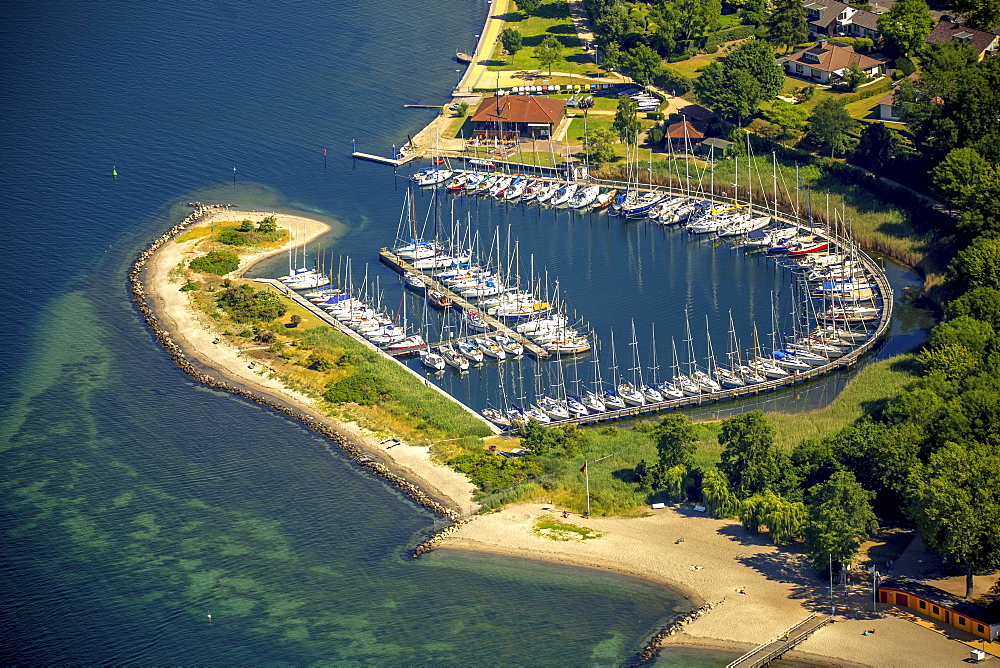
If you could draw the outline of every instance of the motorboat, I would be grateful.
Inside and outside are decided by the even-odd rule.
[[[428,349],[421,349],[419,353],[421,364],[428,368],[437,371],[445,370],[446,364],[445,359],[438,353]]]

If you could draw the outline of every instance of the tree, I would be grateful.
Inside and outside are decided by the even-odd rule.
[[[500,35],[501,42],[505,51],[512,56],[516,54],[523,46],[523,39],[521,34],[516,28],[508,27],[503,29]]]
[[[302,321],[302,317],[298,314],[294,314],[290,316],[290,323],[293,328],[298,326]]]
[[[519,10],[527,16],[535,14],[541,5],[541,0],[517,0],[516,4]]]
[[[459,117],[465,117],[468,113],[470,107],[469,103],[465,101],[462,101],[456,104],[456,112]]]
[[[908,55],[914,54],[921,50],[927,37],[937,23],[930,13],[926,0],[900,0],[878,18],[878,29],[889,40],[895,44],[901,54]]]
[[[861,544],[877,530],[878,524],[870,502],[875,495],[861,486],[850,471],[838,471],[832,475],[828,481],[815,486],[809,490],[808,517],[804,530],[806,551],[817,570],[823,570],[830,562],[847,563],[853,558]]]
[[[614,150],[615,134],[611,129],[598,127],[589,129],[585,132],[583,139],[583,146],[591,163],[607,163],[615,155]]]
[[[801,534],[807,517],[807,512],[804,504],[800,502],[793,502],[769,490],[748,498],[742,503],[739,515],[742,524],[749,531],[757,533],[763,525],[767,527],[775,544],[785,543]]]
[[[617,71],[621,67],[622,55],[620,48],[616,42],[609,42],[603,49],[602,57],[604,69],[611,71]]]
[[[756,410],[733,417],[723,422],[718,441],[724,447],[718,468],[727,478],[734,494],[741,499],[774,487],[783,477],[787,469],[787,458],[774,444],[774,429],[767,421],[763,411]]]
[[[867,168],[877,177],[881,176],[886,168],[901,151],[900,141],[897,133],[889,129],[883,123],[875,122],[866,125],[862,131],[859,143],[854,155],[855,161]]]
[[[949,152],[943,161],[936,166],[931,172],[932,181],[937,189],[951,202],[960,207],[967,206],[974,198],[973,194],[977,189],[981,188],[986,178],[997,170],[973,148],[957,148]]]
[[[769,8],[770,2],[767,0],[746,0],[741,7],[739,14],[743,22],[747,24],[752,24],[756,26],[765,26],[770,20]]]
[[[623,143],[630,144],[637,141],[637,137],[641,130],[641,124],[638,118],[637,112],[638,104],[636,100],[628,96],[624,96],[619,98],[613,126],[614,130]]]
[[[623,53],[621,61],[623,71],[627,74],[637,83],[645,87],[651,84],[662,72],[662,60],[658,53],[645,44],[640,45]]]
[[[222,251],[211,251],[205,255],[194,259],[189,264],[189,268],[195,271],[206,273],[210,273],[222,276],[237,269],[240,263],[239,257],[236,254]]]
[[[238,322],[270,321],[283,316],[286,311],[285,305],[276,293],[264,290],[256,290],[248,285],[230,285],[224,289],[217,299],[217,304]]]
[[[916,470],[911,476],[910,512],[926,545],[946,559],[965,566],[966,576],[966,599],[972,595],[975,570],[1000,566],[1000,450],[974,442],[967,444],[950,443],[931,455],[927,465]]]
[[[771,43],[783,47],[786,52],[795,46],[806,41],[808,34],[805,6],[803,2],[796,0],[776,0],[768,24],[768,37]]]
[[[963,290],[970,288],[987,288],[1000,289],[1000,240],[980,238],[958,253],[949,266],[949,275],[956,288]]]
[[[664,417],[659,425],[652,430],[651,434],[655,442],[659,457],[659,462],[668,469],[677,465],[691,466],[693,456],[697,449],[694,427],[688,418],[684,415],[671,413]]]
[[[846,69],[843,75],[843,81],[849,91],[853,92],[856,91],[859,86],[867,81],[868,77],[862,69],[857,64],[851,64]]]
[[[272,233],[277,231],[277,222],[275,216],[268,216],[261,220],[257,227],[257,231],[264,233]]]
[[[807,109],[803,105],[795,104],[779,99],[772,102],[769,109],[763,113],[768,120],[780,126],[787,131],[795,131],[800,130],[805,126],[809,116]]]
[[[848,133],[855,127],[856,122],[847,112],[844,101],[833,98],[826,98],[816,106],[807,128],[806,135],[810,140],[821,146],[830,148],[831,159],[836,151],[845,152],[850,145],[850,138]]]
[[[256,227],[253,221],[249,219],[243,219],[235,229],[240,232],[250,232],[255,231]]]
[[[703,502],[708,513],[714,517],[719,518],[732,517],[738,515],[740,508],[740,501],[732,491],[725,475],[720,471],[713,468],[704,473],[702,484],[702,492]]]
[[[948,5],[966,18],[969,25],[984,31],[992,31],[1000,25],[1000,5],[994,0],[952,0]]]
[[[542,67],[546,67],[551,77],[552,70],[552,66],[562,60],[562,44],[554,35],[547,35],[535,49],[535,55]]]
[[[783,70],[775,63],[773,51],[766,42],[756,39],[750,39],[724,58],[705,67],[696,83],[696,89],[700,96],[710,104],[724,117],[737,119],[738,123],[758,110],[761,102],[774,98],[782,89],[784,78]]]

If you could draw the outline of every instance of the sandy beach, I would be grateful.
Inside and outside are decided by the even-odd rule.
[[[437,542],[438,547],[477,551],[606,570],[662,584],[684,595],[694,608],[710,602],[715,608],[663,643],[741,652],[776,637],[812,613],[829,613],[828,589],[800,553],[771,546],[766,537],[748,535],[737,522],[710,518],[689,508],[664,508],[636,518],[572,518],[565,521],[592,528],[603,536],[587,541],[555,541],[532,532],[535,521],[544,516],[560,517],[558,510],[536,504],[516,504],[498,512],[474,518]],[[315,417],[398,474],[464,516],[474,512],[473,487],[466,477],[430,460],[428,448],[403,444],[388,448],[382,442],[388,434],[377,434],[322,416],[309,397],[287,388],[259,364],[252,365],[241,349],[226,342],[179,289],[183,277],[176,270],[198,253],[196,240],[163,243],[146,264],[144,285],[158,319],[187,357],[207,373]],[[822,628],[788,657],[828,665],[909,666],[943,665],[967,658],[969,646],[897,616],[891,607],[875,616],[870,614],[871,586],[861,582],[840,597],[853,602],[853,610],[841,610],[836,623]],[[241,267],[234,275],[253,276],[254,264],[293,245],[307,243],[330,231],[330,225],[308,218],[275,214],[279,226],[293,233],[285,245],[263,253],[243,255]],[[208,213],[195,227],[248,218],[257,221],[270,213],[219,210]]]
[[[711,602],[715,608],[663,643],[741,652],[779,636],[814,612],[829,614],[828,588],[801,554],[772,546],[765,536],[750,536],[738,522],[714,519],[688,508],[663,508],[638,518],[571,518],[563,521],[590,528],[602,534],[600,538],[582,541],[555,541],[531,532],[536,519],[548,516],[561,518],[559,511],[536,504],[516,504],[490,515],[480,516],[443,540],[442,547],[501,554],[610,571],[661,583],[686,596],[694,608]],[[970,647],[894,615],[892,606],[872,617],[869,583],[853,584],[847,597],[856,610],[839,610],[836,622],[821,629],[786,657],[825,665],[918,666],[953,664],[968,657]]]
[[[316,418],[334,429],[391,470],[422,488],[428,495],[463,514],[473,512],[476,506],[472,500],[473,486],[465,476],[432,461],[427,447],[403,444],[387,449],[381,442],[387,436],[372,433],[355,425],[335,421],[317,411],[311,398],[287,387],[258,364],[250,368],[250,361],[239,347],[227,343],[212,326],[210,319],[191,305],[187,293],[179,290],[182,280],[173,270],[199,254],[196,241],[169,242],[160,247],[147,264],[144,282],[150,303],[163,326],[192,362],[203,368],[204,372],[278,401]],[[330,226],[314,219],[275,213],[226,210],[217,210],[207,214],[193,229],[210,225],[214,222],[248,219],[256,222],[269,215],[274,215],[280,228],[290,230],[289,240],[285,245],[265,252],[241,254],[241,266],[232,277],[254,277],[253,266],[267,257],[286,252],[289,247],[309,242],[329,232]]]

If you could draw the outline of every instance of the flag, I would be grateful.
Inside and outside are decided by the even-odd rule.
[[[586,473],[587,471],[587,464],[586,462],[580,470],[581,473]]]

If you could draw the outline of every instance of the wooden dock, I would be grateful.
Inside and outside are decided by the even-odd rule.
[[[389,158],[361,152],[352,152],[352,158],[390,165],[394,167],[399,167],[419,157],[418,152],[413,152],[396,159]]]
[[[497,319],[487,314],[445,286],[415,268],[407,262],[384,247],[380,252],[380,259],[382,263],[400,273],[409,272],[420,277],[428,288],[437,290],[448,297],[456,306],[464,311],[477,311],[494,331],[500,332],[517,340],[522,344],[526,352],[537,359],[544,359],[550,357],[550,353],[540,346],[529,340]]]
[[[430,109],[436,109],[440,110],[444,108],[444,105],[418,104],[403,104],[404,108]]]
[[[757,668],[764,666],[777,659],[801,643],[814,632],[833,621],[832,617],[824,616],[814,613],[785,632],[782,636],[762,644],[730,663],[726,668]]]

